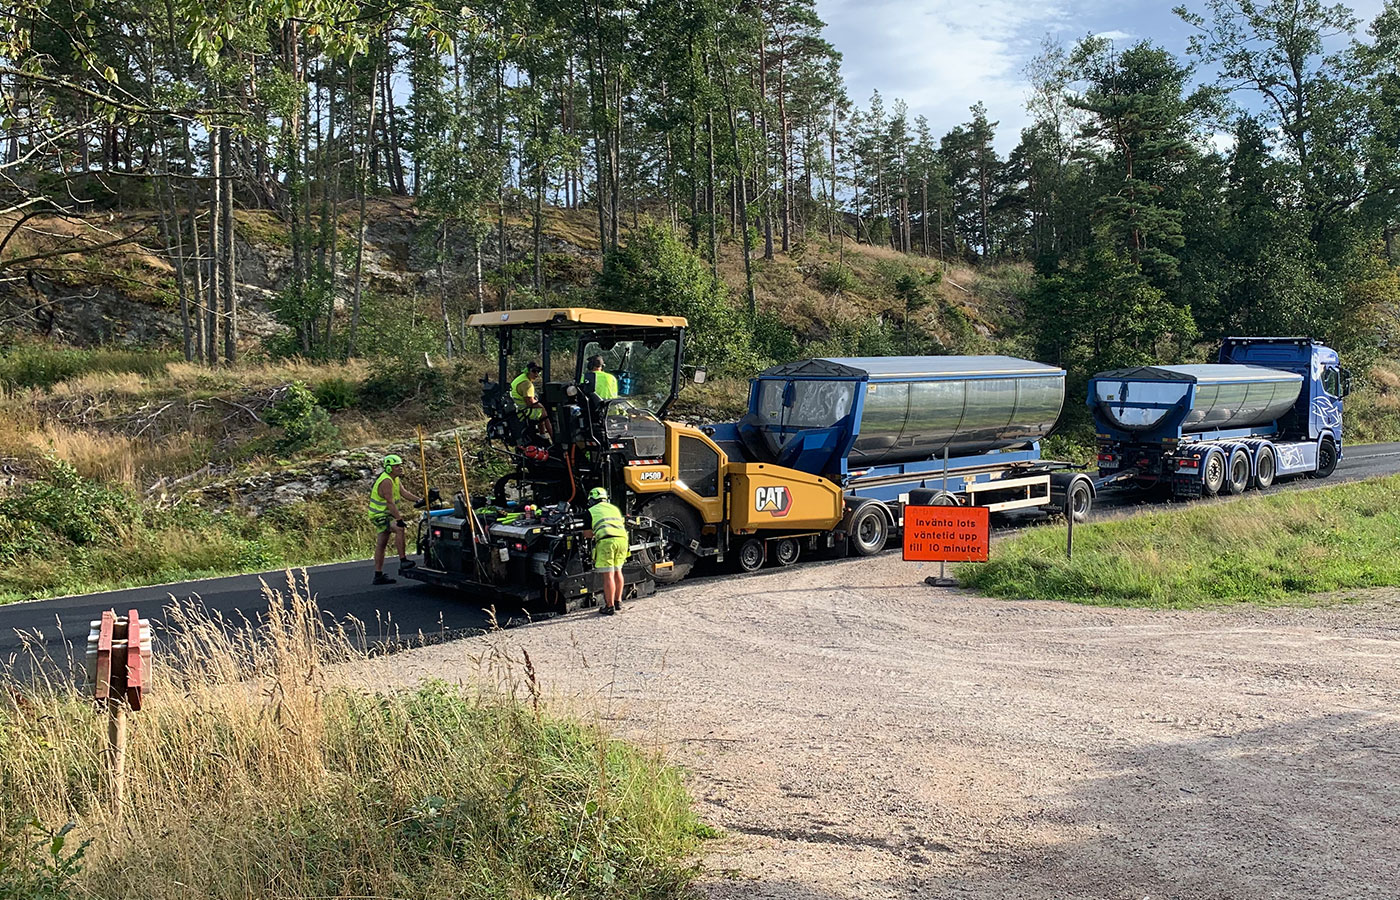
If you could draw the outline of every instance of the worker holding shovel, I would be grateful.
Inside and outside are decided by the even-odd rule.
[[[396,579],[388,577],[382,572],[390,535],[394,535],[400,560],[399,571],[415,567],[415,563],[408,558],[406,551],[406,527],[405,514],[400,505],[405,499],[417,503],[422,501],[401,483],[403,468],[403,459],[395,454],[388,454],[383,459],[383,469],[371,487],[368,509],[368,518],[378,532],[374,556],[375,572],[372,585],[396,584]]]

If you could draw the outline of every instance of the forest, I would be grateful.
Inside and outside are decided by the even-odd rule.
[[[1190,356],[1206,339],[1229,332],[1320,336],[1360,361],[1388,352],[1400,291],[1400,0],[1388,0],[1373,22],[1317,0],[1198,0],[1175,11],[1194,34],[1183,58],[1147,40],[1131,43],[1095,37],[1045,45],[1028,68],[1030,124],[1003,155],[994,113],[971,96],[967,121],[940,135],[897,98],[848,96],[839,55],[811,0],[749,0],[733,7],[708,0],[488,0],[465,8],[432,0],[155,0],[10,0],[0,18],[0,291],[79,251],[134,242],[170,261],[187,360],[234,363],[241,349],[234,210],[270,210],[287,229],[293,265],[275,312],[288,331],[283,352],[327,360],[362,354],[367,204],[379,197],[410,197],[434,236],[431,259],[463,289],[441,292],[435,330],[448,357],[467,343],[466,313],[545,301],[543,227],[549,209],[586,210],[604,256],[603,285],[637,229],[663,229],[715,275],[722,246],[736,249],[746,270],[741,290],[700,292],[751,324],[765,314],[755,295],[753,265],[822,241],[857,242],[973,267],[1016,262],[1031,269],[1014,336],[1026,354],[1076,370]],[[74,237],[29,253],[5,246],[32,221],[70,223]],[[505,247],[507,217],[527,221],[534,245],[522,254]],[[155,211],[136,233],[108,230],[114,212]]]

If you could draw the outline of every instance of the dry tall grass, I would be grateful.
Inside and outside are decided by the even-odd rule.
[[[611,741],[594,727],[549,716],[531,703],[517,704],[497,681],[530,677],[496,657],[488,661],[491,676],[464,690],[439,684],[400,694],[369,693],[344,687],[328,674],[328,666],[363,656],[355,635],[326,621],[303,580],[289,575],[286,592],[267,591],[270,614],[259,624],[227,622],[191,606],[172,610],[156,647],[157,686],[141,712],[131,714],[126,809],[112,809],[104,761],[105,723],[62,674],[36,682],[6,674],[0,700],[0,803],[9,819],[33,816],[48,827],[77,822],[69,840],[92,842],[71,885],[73,896],[125,898],[502,897],[679,896],[690,876],[682,861],[699,829],[677,776],[656,758]],[[21,859],[0,859],[0,896],[5,896],[5,872]]]

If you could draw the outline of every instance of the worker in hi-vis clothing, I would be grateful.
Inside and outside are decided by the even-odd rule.
[[[550,435],[550,424],[544,407],[536,395],[535,383],[541,376],[542,368],[538,363],[530,361],[523,372],[511,382],[510,393],[518,415],[527,422],[533,425],[544,435]]]
[[[420,505],[422,500],[402,485],[403,459],[394,453],[384,456],[382,470],[371,487],[368,508],[368,518],[378,532],[374,554],[375,572],[372,583],[378,585],[395,583],[396,579],[388,577],[383,572],[386,550],[391,533],[396,537],[400,571],[416,566],[406,555],[406,516],[400,504],[406,499]]]
[[[588,358],[588,371],[585,377],[585,385],[600,401],[607,401],[619,397],[618,382],[615,376],[604,370],[604,359],[600,354]]]
[[[604,606],[599,609],[601,614],[612,615],[621,609],[621,599],[624,583],[622,567],[629,555],[629,541],[624,518],[620,509],[608,501],[607,491],[601,487],[595,487],[588,494],[588,507],[590,526],[585,532],[585,536],[594,539],[593,556],[594,570],[603,573]]]

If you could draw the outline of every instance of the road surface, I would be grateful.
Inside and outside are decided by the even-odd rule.
[[[159,626],[159,610],[172,599],[195,600],[226,617],[255,619],[267,607],[261,593],[261,579],[274,588],[285,586],[285,573],[277,571],[4,605],[0,607],[0,664],[21,652],[25,634],[33,648],[58,659],[67,656],[64,641],[85,642],[88,623],[108,608],[123,612],[133,606]],[[321,608],[338,622],[351,618],[365,624],[369,639],[399,639],[414,642],[420,633],[430,639],[471,633],[488,627],[488,613],[451,593],[404,580],[393,586],[371,586],[372,567],[367,561],[309,567],[308,576]],[[1308,489],[1350,480],[1400,473],[1400,443],[1349,446],[1333,477],[1325,481],[1295,478],[1270,490]],[[1110,490],[1100,497],[1097,511],[1128,511],[1148,504],[1143,495],[1129,490]]]

